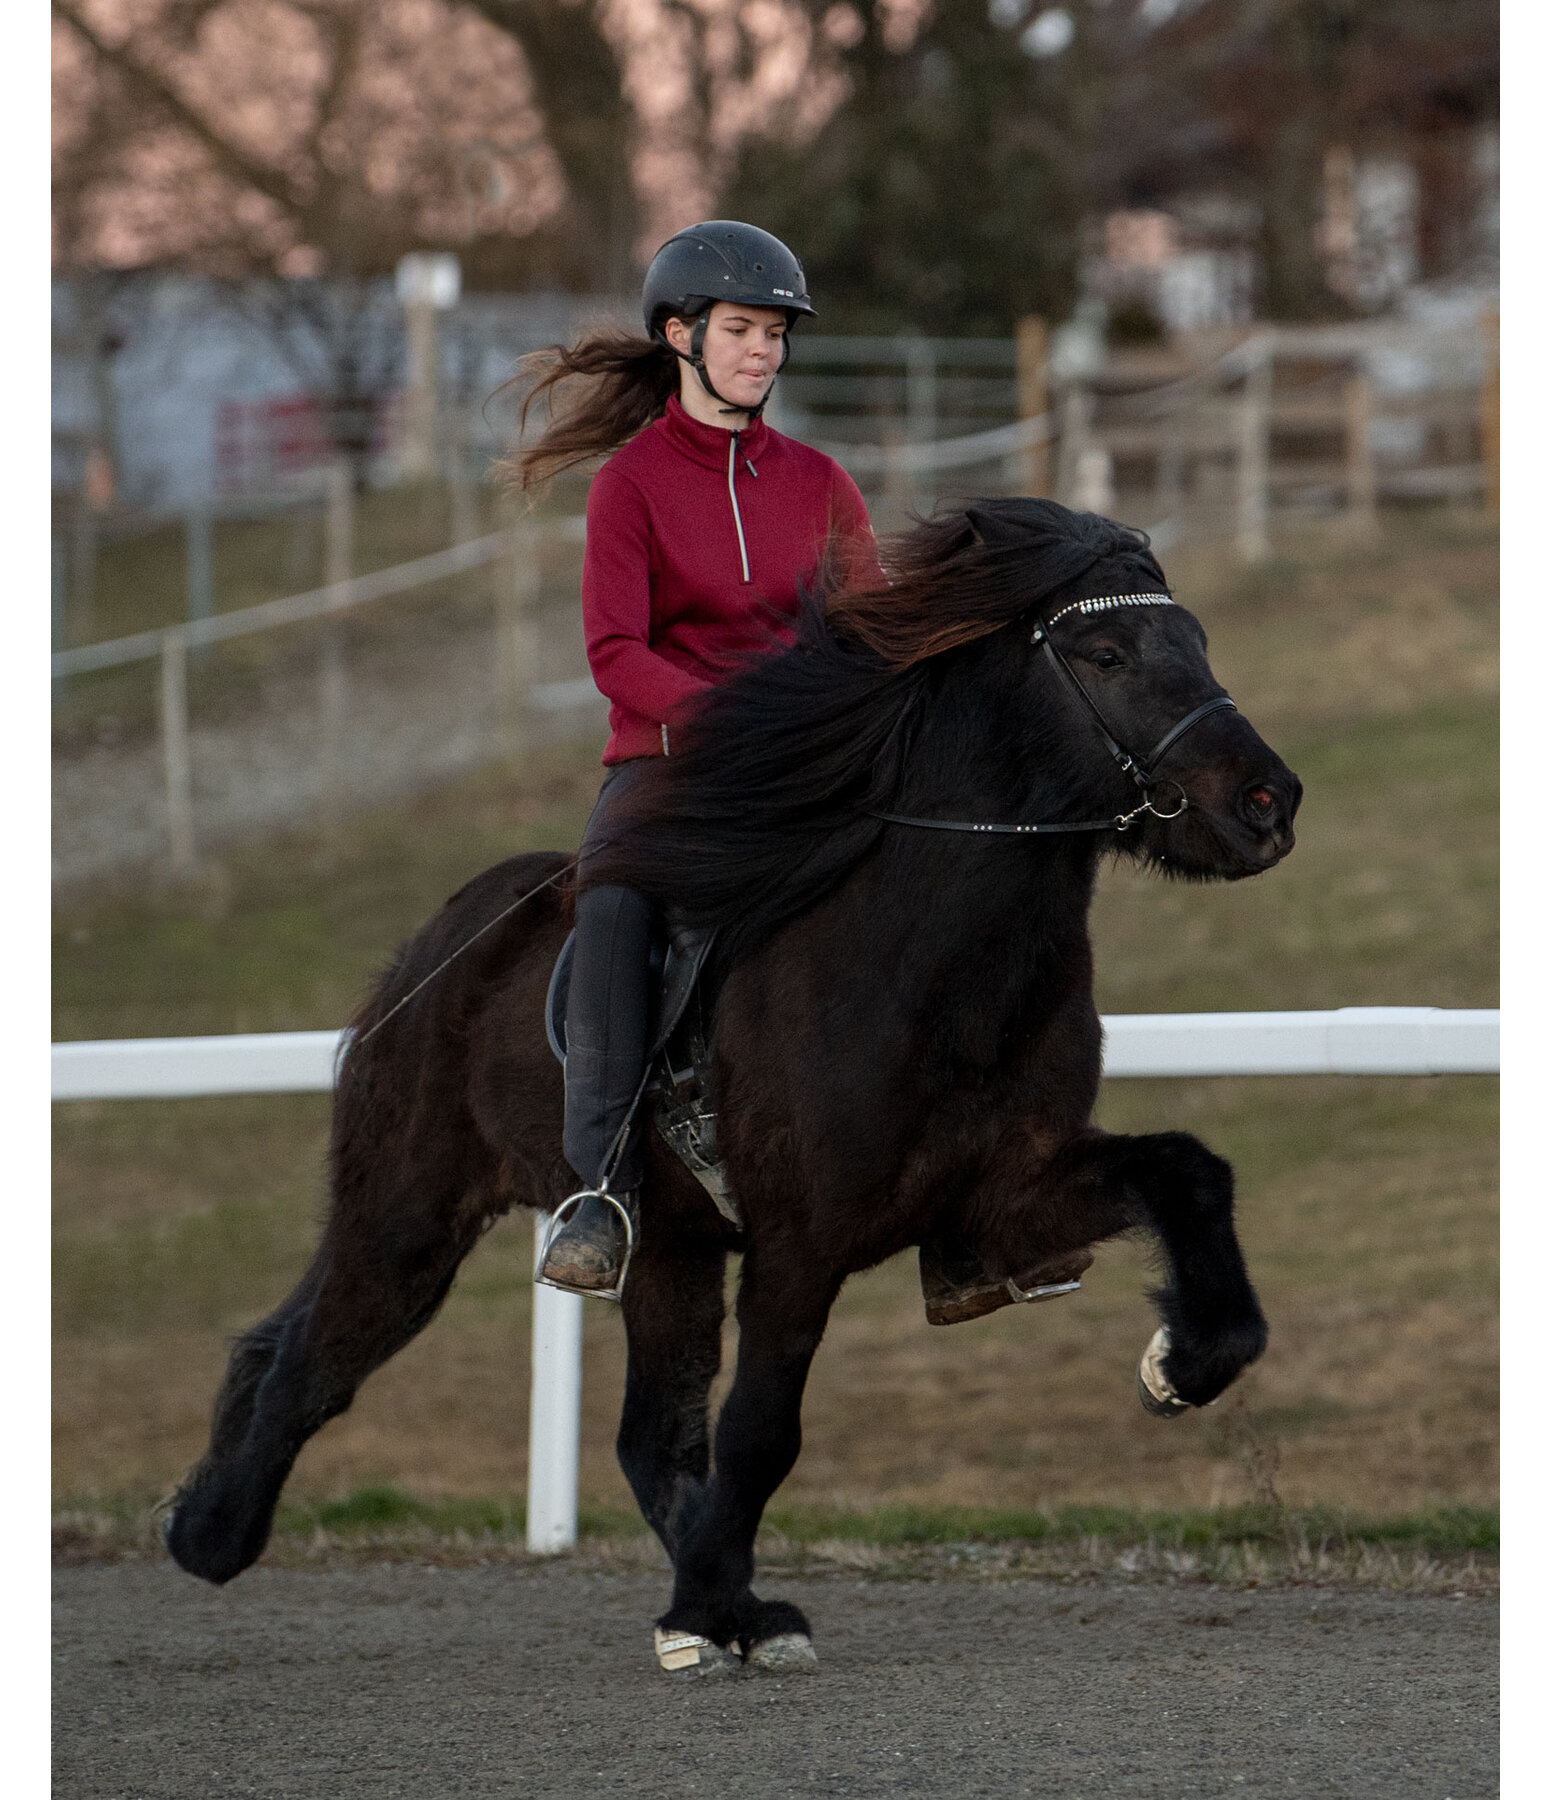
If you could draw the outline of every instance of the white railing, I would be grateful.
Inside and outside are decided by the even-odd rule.
[[[1499,1071],[1499,1013],[1495,1010],[1421,1008],[1347,1008],[1330,1011],[1114,1015],[1104,1018],[1106,1078],[1231,1075],[1495,1073]],[[344,1032],[315,1032],[67,1042],[52,1045],[52,1097],[56,1100],[174,1097],[331,1091]]]
[[[1104,1074],[1110,1078],[1322,1074],[1496,1074],[1500,1068],[1500,1016],[1497,1011],[1419,1007],[1252,1013],[1117,1015],[1106,1016]],[[66,1042],[52,1045],[52,1097],[56,1100],[189,1097],[238,1094],[331,1091],[345,1032],[323,1031],[210,1037]],[[549,1288],[534,1287],[527,1533],[528,1550],[542,1555],[564,1550],[576,1542],[582,1300]]]

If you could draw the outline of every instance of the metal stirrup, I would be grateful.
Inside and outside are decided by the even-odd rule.
[[[628,1207],[603,1185],[580,1190],[565,1198],[550,1216],[550,1221],[543,1238],[534,1279],[535,1283],[558,1291],[620,1302],[635,1244],[635,1228]],[[613,1207],[623,1220],[626,1234],[625,1254],[613,1288],[580,1289],[552,1280],[543,1274],[554,1240],[563,1224],[587,1199],[598,1199]]]

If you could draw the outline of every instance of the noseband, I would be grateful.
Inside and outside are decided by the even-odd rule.
[[[1156,771],[1164,756],[1196,725],[1213,713],[1236,707],[1231,698],[1223,694],[1201,704],[1170,728],[1143,759],[1126,750],[1110,731],[1102,712],[1051,638],[1053,627],[1069,613],[1091,614],[1125,607],[1175,604],[1170,596],[1159,592],[1095,597],[1070,603],[1047,620],[1037,621],[1030,640],[1041,649],[1063,683],[1086,707],[1109,754],[1142,792],[1142,804],[1130,812],[1099,820],[1013,824],[964,822],[907,816],[875,811],[869,815],[887,823],[931,829],[988,834],[1025,835],[1124,830],[1146,813],[1163,820],[1179,817],[1190,804],[1181,786],[1167,778],[1178,791],[1179,804],[1170,812],[1159,811],[1152,802],[1152,791],[1160,781]]]

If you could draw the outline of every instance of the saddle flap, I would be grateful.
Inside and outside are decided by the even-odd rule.
[[[565,1021],[574,951],[575,934],[573,929],[567,936],[556,960],[547,989],[544,1014],[546,1035],[552,1053],[562,1065],[565,1061]]]
[[[655,1028],[652,1033],[650,1054],[654,1057],[663,1050],[685,1014],[696,989],[715,935],[712,931],[677,931],[669,941],[656,996]]]
[[[677,932],[664,948],[654,944],[652,962],[654,1023],[649,1038],[651,1057],[660,1053],[688,1009],[714,937],[713,932]],[[574,954],[575,931],[569,933],[556,960],[547,989],[544,1013],[546,1035],[552,1052],[563,1065],[566,1053],[566,1019]]]

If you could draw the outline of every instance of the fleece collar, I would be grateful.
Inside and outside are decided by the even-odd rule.
[[[655,425],[675,450],[702,466],[724,472],[727,464],[730,432],[728,428],[706,425],[692,418],[684,409],[677,395],[668,398],[665,414]],[[756,463],[769,444],[771,433],[761,416],[739,433],[738,456]]]

